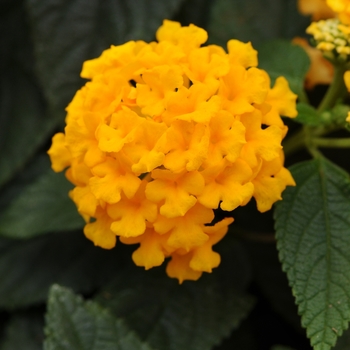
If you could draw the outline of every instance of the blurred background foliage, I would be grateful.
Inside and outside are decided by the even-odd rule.
[[[134,266],[130,257],[133,248],[119,244],[110,252],[92,246],[82,233],[83,222],[67,195],[71,186],[62,174],[53,174],[47,154],[53,133],[63,130],[66,106],[84,81],[79,76],[83,61],[99,56],[104,49],[131,40],[153,40],[155,32],[164,19],[176,20],[185,25],[192,23],[207,29],[210,42],[224,46],[231,37],[250,42],[259,50],[260,67],[267,69],[274,78],[283,70],[293,81],[295,65],[304,73],[295,79],[294,92],[302,89],[302,79],[309,61],[301,54],[301,62],[275,55],[271,40],[282,40],[289,41],[296,36],[303,36],[310,19],[298,13],[296,0],[29,0],[1,0],[0,7],[1,45],[0,134],[0,340],[1,350],[42,349],[46,331],[45,349],[133,349],[187,350],[199,349],[272,350],[311,349],[300,321],[286,277],[281,270],[274,239],[272,213],[259,214],[253,203],[234,211],[235,222],[226,238],[216,246],[222,257],[222,264],[213,274],[204,276],[197,282],[186,282],[180,286],[159,268],[146,272]],[[345,335],[335,349],[350,349],[350,335]],[[83,294],[85,300],[73,293]],[[300,153],[298,160],[306,156]]]

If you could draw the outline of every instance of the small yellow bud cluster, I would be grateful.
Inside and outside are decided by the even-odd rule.
[[[314,39],[316,48],[322,51],[325,57],[333,61],[339,61],[343,62],[350,61],[350,27],[346,25],[341,24],[339,20],[332,18],[334,19],[323,20],[316,22],[311,23],[311,25],[307,28],[306,32],[312,35]]]

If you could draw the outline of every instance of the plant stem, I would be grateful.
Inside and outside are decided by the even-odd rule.
[[[336,138],[338,139],[332,138],[313,138],[312,143],[317,146],[321,147],[334,148],[349,148],[350,146],[350,138]]]
[[[343,76],[346,69],[343,65],[339,64],[334,66],[334,77],[332,82],[328,89],[326,94],[320,104],[318,108],[318,112],[322,112],[326,110],[331,109],[335,104],[338,99],[341,98],[346,90],[344,81]]]

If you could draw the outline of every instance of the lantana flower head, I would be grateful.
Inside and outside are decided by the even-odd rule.
[[[166,20],[157,32],[157,42],[131,41],[123,45],[114,46],[103,52],[100,57],[84,63],[81,76],[90,80],[77,93],[67,108],[65,133],[55,135],[49,153],[54,171],[67,169],[66,176],[76,186],[69,194],[86,222],[84,233],[95,245],[108,249],[114,248],[118,237],[122,243],[139,245],[132,255],[135,264],[147,269],[161,265],[168,257],[167,274],[182,281],[198,279],[203,272],[210,272],[220,264],[220,255],[212,250],[212,246],[224,237],[233,218],[228,217],[213,225],[214,209],[220,208],[229,211],[246,204],[254,197],[260,211],[268,211],[287,185],[294,185],[294,180],[283,164],[282,140],[287,130],[280,116],[296,117],[295,95],[290,91],[286,79],[280,76],[271,88],[268,73],[258,68],[257,53],[250,44],[234,40],[228,41],[228,53],[216,45],[202,46],[207,39],[207,32],[193,25],[182,27],[179,23]]]
[[[312,22],[310,26],[307,28],[306,32],[312,35],[315,43],[316,48],[320,50],[326,58],[334,62],[348,62],[350,59],[350,27],[341,23],[339,19],[333,18],[334,19],[323,20],[316,22]]]

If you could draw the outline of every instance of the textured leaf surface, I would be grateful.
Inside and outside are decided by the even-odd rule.
[[[277,204],[275,213],[278,244],[281,260],[294,294],[299,311],[302,316],[302,324],[305,328],[315,350],[330,350],[335,344],[337,339],[348,326],[348,322],[350,318],[350,291],[349,287],[350,271],[350,181],[347,173],[327,160],[321,158],[294,165],[291,170],[297,184],[295,188],[288,188],[283,194],[283,200]]]
[[[215,274],[202,276],[200,280],[195,282],[191,281],[184,282],[181,286],[176,280],[168,278],[163,271],[152,270],[145,272],[135,267],[118,275],[114,282],[110,286],[105,288],[97,300],[101,304],[109,307],[117,317],[124,318],[129,326],[134,328],[140,337],[154,347],[160,350],[181,350],[185,349],[198,350],[208,350],[218,343],[240,324],[243,318],[247,316],[253,305],[253,300],[249,296],[240,294],[232,288],[233,281],[217,280]],[[239,267],[233,264],[232,270]],[[239,289],[239,280],[236,281]]]
[[[40,177],[33,183],[27,186],[23,192],[15,199],[11,203],[0,215],[0,235],[12,238],[29,238],[36,235],[56,231],[71,230],[83,227],[84,223],[83,219],[78,213],[74,204],[68,196],[68,193],[72,186],[65,177],[63,173],[55,173],[49,168],[45,174]]]
[[[259,67],[265,70],[269,73],[272,83],[278,76],[283,76],[288,80],[291,90],[298,95],[302,95],[303,93],[304,78],[310,66],[310,61],[306,53],[302,48],[287,41],[279,40],[278,40],[265,43],[258,48]]]
[[[3,337],[3,341],[0,346],[1,350],[19,350],[23,349],[28,350],[41,350],[43,345],[44,335],[43,331],[44,323],[43,315],[37,313],[31,312],[21,313],[13,315],[10,320],[5,329],[5,333]]]
[[[112,45],[119,44],[129,40],[152,40],[156,30],[161,24],[163,19],[172,17],[177,11],[183,0],[135,0],[131,1],[117,0],[92,0],[88,1],[82,0],[26,0],[33,32],[38,71],[40,79],[51,108],[55,115],[61,116],[63,121],[64,109],[72,98],[76,90],[82,85],[82,80],[78,77],[84,60],[95,58]]]
[[[127,327],[122,320],[114,318],[108,311],[102,308],[96,303],[89,301],[85,303],[80,296],[76,296],[72,291],[54,284],[50,291],[48,303],[48,311],[46,317],[46,325],[45,329],[46,337],[44,344],[44,350],[147,350],[152,350],[147,344],[141,342],[135,333],[131,332]]]
[[[68,232],[59,234],[51,234],[24,241],[20,241],[5,239],[0,239],[0,308],[12,309],[42,302],[46,299],[49,288],[53,283],[59,283],[70,287],[79,292],[91,292],[105,283],[112,277],[118,263],[116,250],[109,251],[94,247],[92,243],[85,238],[82,232]]]

